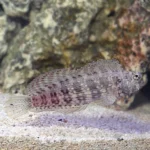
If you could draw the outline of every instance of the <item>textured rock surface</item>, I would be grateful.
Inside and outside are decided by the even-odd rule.
[[[144,71],[147,70],[147,66],[145,65],[146,61],[149,61],[147,55],[148,57],[149,50],[149,46],[147,43],[148,40],[150,35],[149,32],[149,16],[147,11],[141,7],[141,3],[137,0],[130,8],[130,9],[123,14],[118,20],[119,23],[118,24],[122,31],[118,33],[117,51],[119,52],[119,56],[118,54],[117,57],[124,66],[128,69],[136,70],[140,70]]]
[[[7,24],[6,17],[5,15],[1,15],[0,18],[0,62],[5,54],[6,54],[7,50],[7,46],[4,36],[5,38],[6,28]]]
[[[7,41],[7,50],[4,50],[8,53],[3,57],[1,67],[1,83],[3,90],[7,91],[16,92],[23,89],[28,81],[29,80],[41,72],[45,72],[51,68],[57,68],[68,67],[73,64],[76,66],[80,66],[88,61],[95,60],[101,58],[107,59],[116,57],[120,59],[123,65],[133,69],[132,65],[126,65],[121,56],[124,55],[116,51],[118,41],[118,32],[122,31],[117,20],[122,17],[124,13],[128,12],[128,7],[132,4],[128,1],[109,1],[97,0],[93,2],[84,0],[70,1],[66,0],[62,1],[49,0],[45,1],[35,0],[28,0],[24,1],[1,1],[1,8],[7,18],[7,26],[3,42]],[[137,58],[136,66],[140,63]],[[7,29],[11,27],[11,31]]]
[[[21,16],[28,12],[29,11],[29,7],[30,3],[31,0],[26,0],[22,1],[18,0],[1,0],[1,2],[3,6],[4,10],[6,14],[6,15],[11,16],[16,16],[14,17],[18,16]]]
[[[147,9],[145,10],[149,12],[150,10],[150,1],[148,0],[139,0],[141,6],[145,9]]]

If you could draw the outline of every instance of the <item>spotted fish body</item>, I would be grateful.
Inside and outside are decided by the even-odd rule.
[[[121,66],[116,60],[101,60],[96,62],[89,64],[82,68],[74,70],[65,69],[63,70],[56,70],[41,75],[35,79],[28,85],[27,89],[27,93],[31,98],[31,107],[48,109],[59,108],[64,108],[67,106],[78,106],[90,103],[97,100],[101,101],[102,104],[106,105],[110,105],[119,99],[125,98],[126,100],[141,88],[144,84],[141,73],[129,72],[125,71]]]
[[[128,103],[128,100],[140,89],[146,84],[146,82],[142,74],[135,72],[131,72],[124,70],[117,60],[100,60],[99,61],[91,63],[83,67],[83,68],[71,70],[72,69],[63,69],[51,71],[41,75],[34,79],[28,86],[26,90],[26,97],[16,101],[10,99],[7,103],[5,108],[9,114],[21,114],[18,109],[17,113],[14,113],[17,110],[16,107],[19,106],[20,110],[25,112],[32,109],[37,110],[55,110],[71,108],[79,107],[88,104],[92,102],[97,102],[103,105],[112,105],[118,103],[120,106],[120,103]]]

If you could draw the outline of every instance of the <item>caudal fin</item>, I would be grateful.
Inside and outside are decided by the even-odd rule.
[[[4,94],[0,93],[0,103],[4,105],[4,110],[6,114],[10,117],[15,119],[19,117],[20,117],[28,112],[30,107],[29,96],[25,95],[21,95],[9,94]]]

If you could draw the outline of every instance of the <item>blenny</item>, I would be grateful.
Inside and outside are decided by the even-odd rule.
[[[50,110],[48,111],[70,110],[74,111],[79,109],[83,106],[86,106],[92,102],[102,105],[109,106],[114,105],[118,106],[122,106],[126,105],[129,106],[132,101],[134,96],[146,83],[147,79],[145,74],[137,72],[130,71],[126,71],[117,60],[113,59],[114,60],[101,60],[94,62],[88,64],[81,68],[77,69],[58,69],[42,74],[29,83],[26,89],[26,95],[18,94],[20,95],[10,94],[0,94],[1,99],[4,103],[5,112],[10,116],[14,118],[19,117],[25,114],[29,111],[45,111]]]

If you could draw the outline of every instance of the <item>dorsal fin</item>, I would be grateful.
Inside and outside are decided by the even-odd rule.
[[[89,70],[93,69],[92,70],[95,68],[101,70],[107,69],[108,70],[114,71],[115,70],[120,70],[118,69],[122,70],[123,69],[121,64],[119,63],[120,62],[114,59],[108,60],[104,60],[102,59],[88,64],[83,68],[86,69],[91,69]]]

